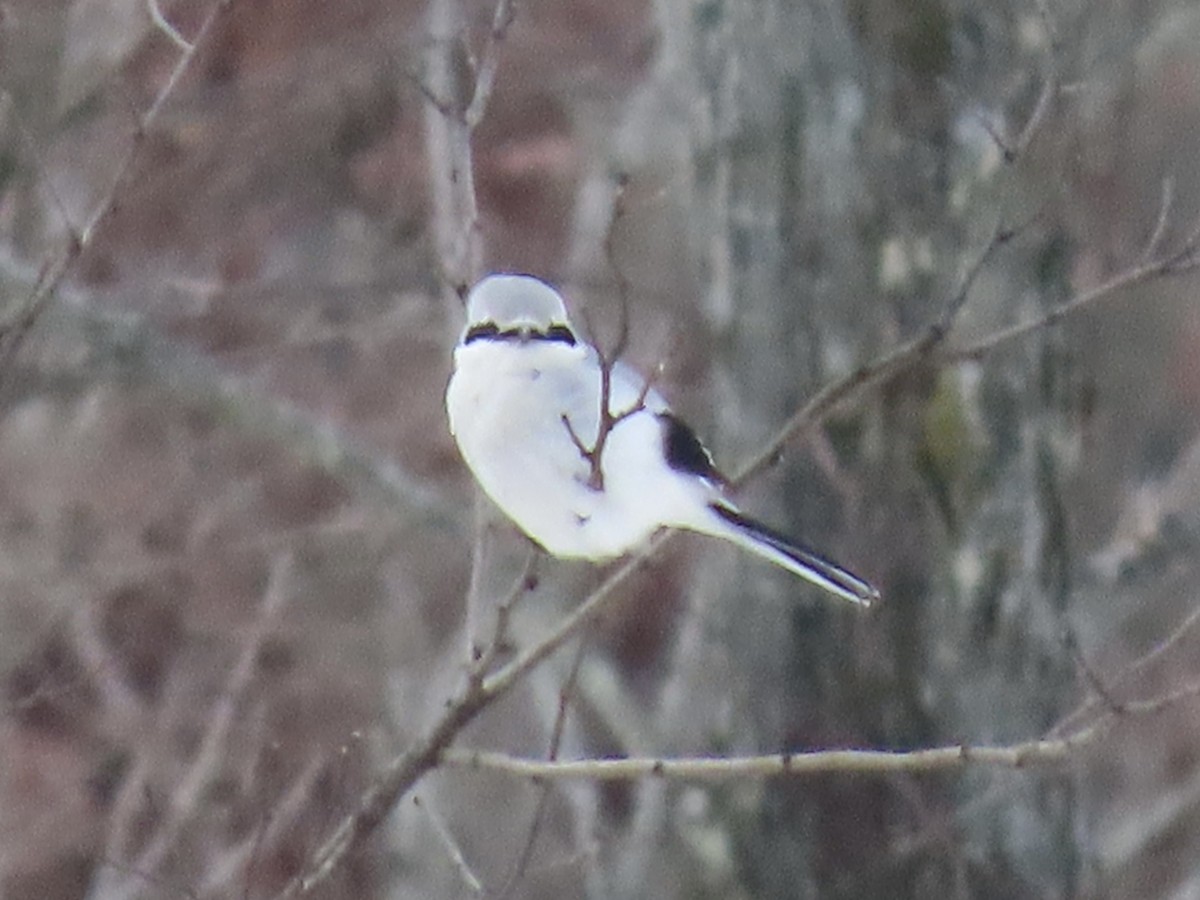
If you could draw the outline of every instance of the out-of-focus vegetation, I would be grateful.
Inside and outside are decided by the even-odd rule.
[[[1082,702],[1116,714],[1113,728],[1062,765],[1032,770],[805,777],[699,787],[668,781],[540,786],[489,772],[433,771],[317,893],[322,897],[465,896],[479,884],[512,897],[1185,897],[1200,892],[1200,736],[1186,699],[1153,716],[1119,714],[1127,703],[1187,688],[1200,673],[1198,639],[1185,635],[1148,660],[1196,606],[1200,532],[1200,319],[1191,275],[1150,279],[976,357],[954,351],[1045,313],[1186,240],[1200,206],[1200,12],[1183,0],[992,4],[981,1],[523,0],[499,44],[495,86],[472,143],[481,265],[536,273],[557,283],[602,336],[612,332],[621,278],[628,279],[633,363],[664,366],[660,387],[734,472],[815,392],[926,331],[974,273],[962,310],[939,351],[845,402],[739,490],[740,503],[878,582],[886,600],[865,616],[722,546],[684,536],[620,588],[630,598],[588,635],[570,701],[560,756],[712,756],[828,748],[1006,744],[1046,735]],[[435,91],[488,46],[490,4],[232,0],[174,85],[168,81],[184,50],[138,0],[11,0],[0,14],[0,490],[0,893],[9,898],[271,897],[298,873],[391,757],[436,720],[466,669],[464,606],[477,563],[485,597],[504,594],[526,546],[497,521],[479,558],[472,486],[446,431],[441,400],[459,320],[441,237],[437,123],[458,100]],[[573,651],[561,653],[475,721],[455,744],[544,758]],[[515,646],[529,647],[603,577],[589,566],[545,560],[511,627]],[[189,42],[213,8],[210,0],[161,1],[161,15]],[[70,270],[26,331],[19,321],[26,299],[64,258]],[[431,27],[439,11],[463,16],[457,38]],[[1014,231],[973,270],[997,227]],[[164,105],[143,134],[137,122],[160,96]]]

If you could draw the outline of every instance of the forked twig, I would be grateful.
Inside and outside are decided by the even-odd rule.
[[[1200,625],[1200,605],[1198,605],[1164,638],[1139,657],[1120,670],[1105,682],[1106,693],[1111,697],[1148,668],[1161,659]],[[1048,732],[1048,737],[1056,737],[1065,731],[1076,726],[1081,719],[1112,705],[1102,696],[1095,696],[1086,700],[1065,717]],[[1126,711],[1132,706],[1131,702],[1127,701],[1117,704]]]
[[[948,298],[939,317],[927,327],[921,335],[866,364],[842,379],[831,383],[816,393],[807,403],[794,413],[765,445],[731,477],[730,483],[737,487],[777,462],[785,446],[812,427],[844,401],[870,386],[882,384],[928,357],[946,341],[958,316],[965,305],[980,273],[998,250],[1014,238],[1019,231],[997,224],[981,251],[965,269],[955,289]]]
[[[1200,266],[1200,219],[1177,249],[1149,260],[1130,265],[1096,286],[1078,293],[1053,309],[1028,321],[1009,326],[975,342],[954,349],[945,354],[945,359],[952,363],[977,360],[999,347],[1037,331],[1053,326],[1068,317],[1124,289],[1156,279],[1190,272]],[[1160,230],[1157,225],[1152,240],[1158,242]]]
[[[628,408],[615,413],[611,410],[612,376],[614,367],[627,350],[630,330],[630,316],[629,305],[630,283],[618,261],[615,250],[615,234],[617,225],[626,214],[625,192],[629,182],[628,176],[623,173],[617,176],[612,210],[604,243],[606,257],[617,285],[618,295],[618,333],[613,346],[606,350],[597,339],[595,346],[600,373],[599,407],[596,439],[591,447],[587,446],[566,414],[562,414],[561,419],[573,444],[589,467],[589,475],[586,484],[593,491],[604,491],[603,455],[611,432],[623,420],[645,409],[645,401],[662,368],[661,363],[644,380],[637,396]],[[596,331],[585,314],[589,332],[595,335]]]

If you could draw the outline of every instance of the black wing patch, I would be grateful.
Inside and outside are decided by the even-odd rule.
[[[670,413],[659,413],[658,417],[663,427],[663,449],[664,457],[669,466],[675,470],[706,478],[718,484],[724,484],[728,481],[716,468],[709,452],[690,428],[683,422]]]

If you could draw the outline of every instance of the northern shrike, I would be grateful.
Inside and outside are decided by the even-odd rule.
[[[476,284],[467,298],[467,324],[454,353],[454,370],[445,397],[450,426],[466,463],[487,495],[530,538],[554,556],[602,561],[628,553],[662,527],[681,528],[726,539],[848,600],[865,605],[879,598],[878,591],[864,580],[741,513],[724,492],[725,482],[705,447],[642,376],[618,360],[610,369],[609,427],[594,467],[596,441],[601,432],[602,360],[595,348],[580,338],[568,320],[562,297],[549,285],[529,275],[489,275]]]

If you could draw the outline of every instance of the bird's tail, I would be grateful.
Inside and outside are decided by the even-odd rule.
[[[879,591],[869,583],[811,550],[797,544],[789,538],[750,518],[724,503],[712,502],[709,507],[728,528],[719,533],[752,552],[846,600],[867,606],[881,598]]]

